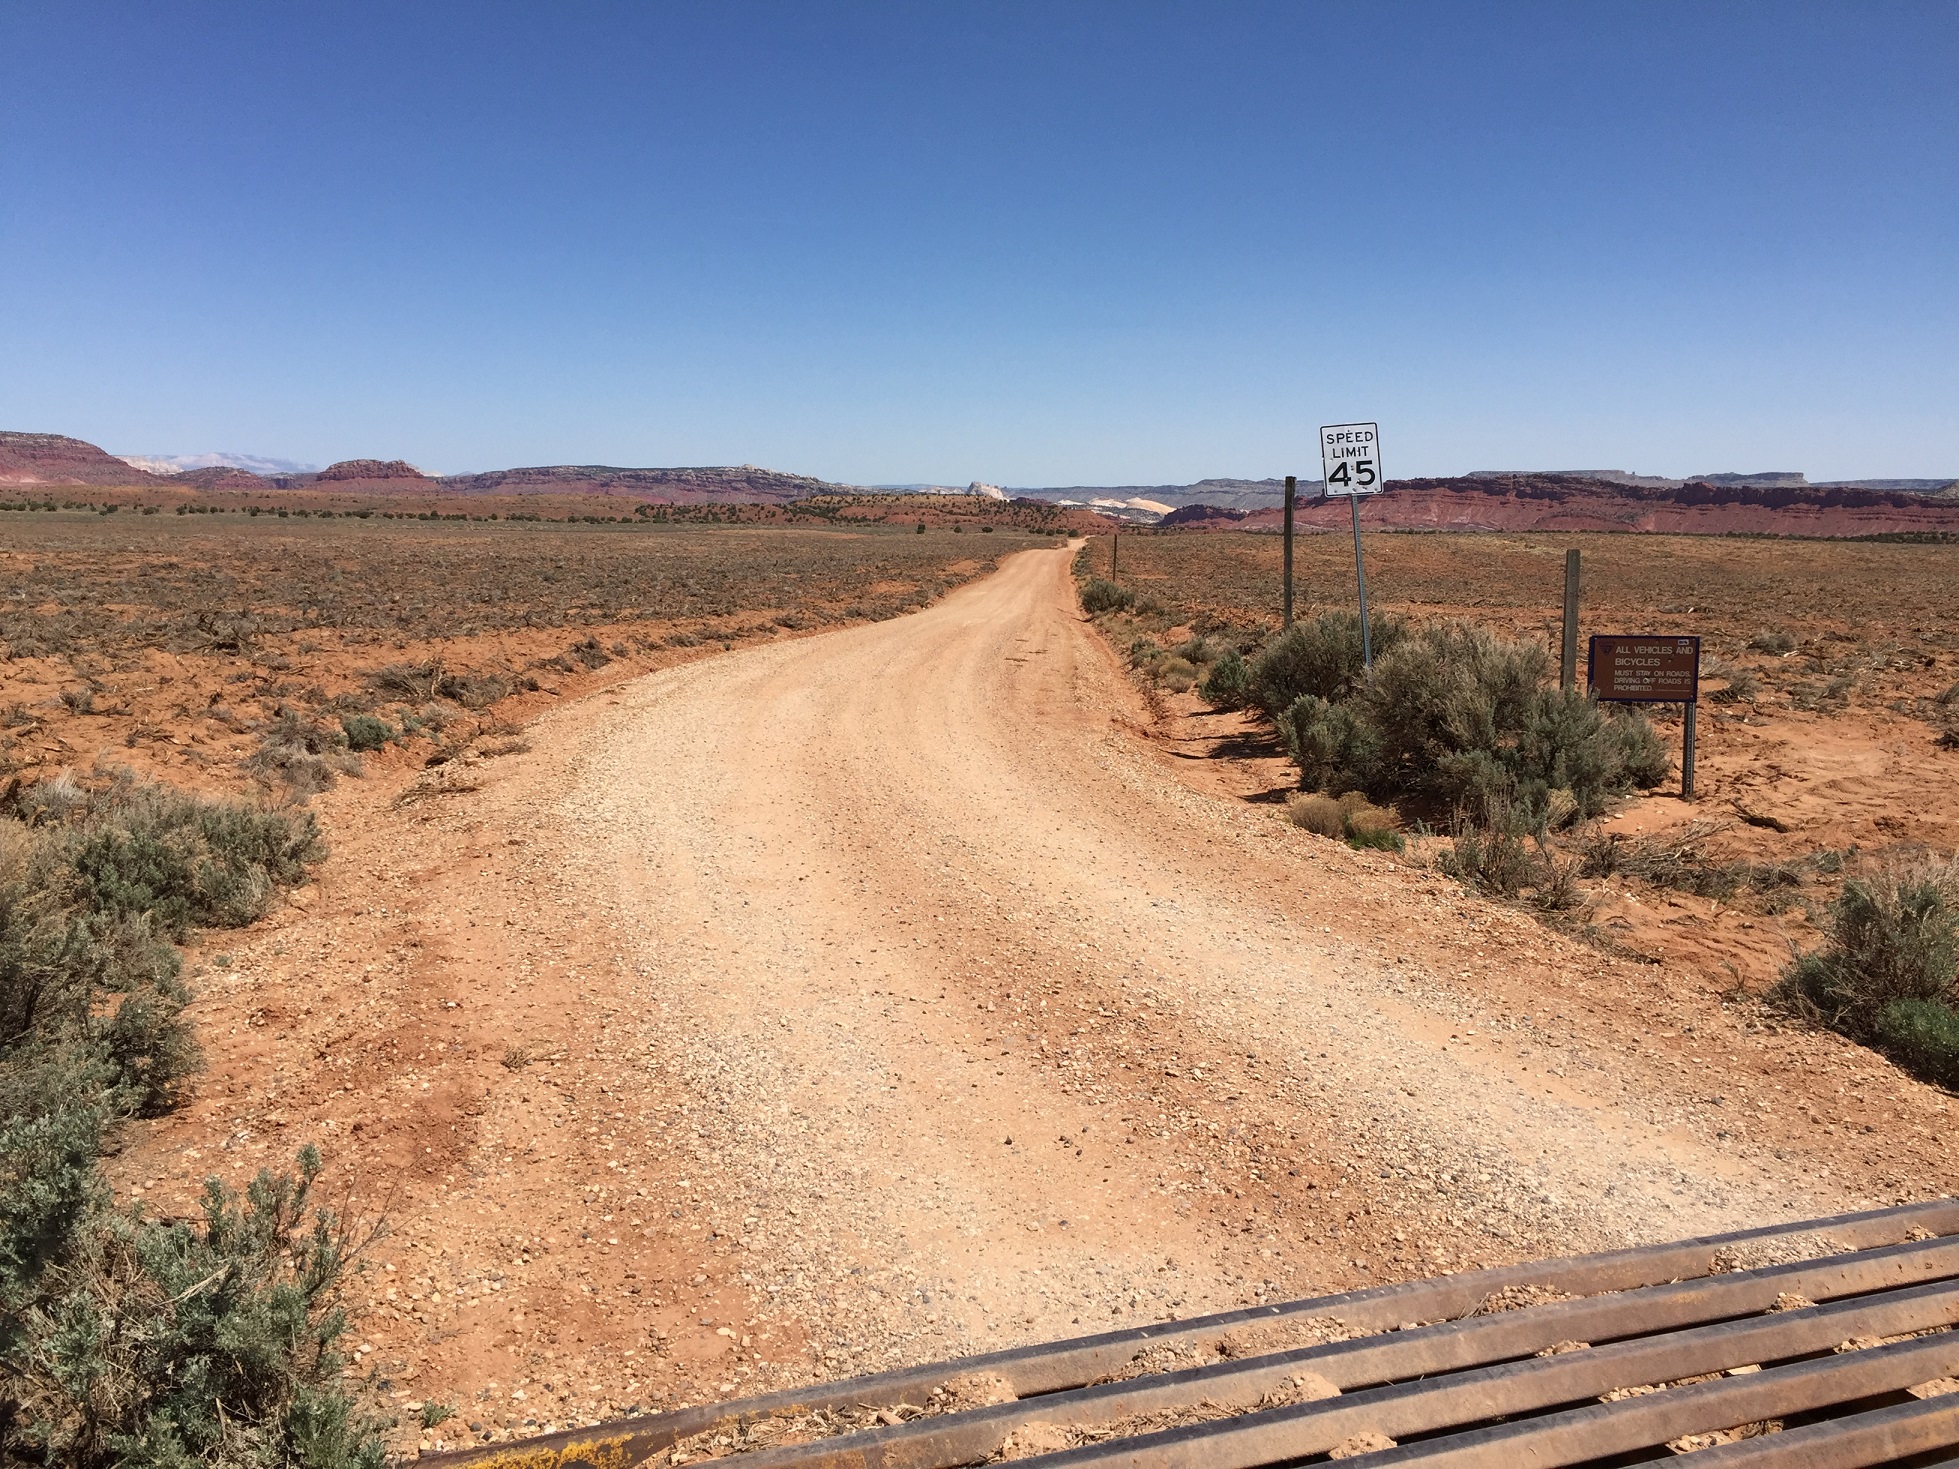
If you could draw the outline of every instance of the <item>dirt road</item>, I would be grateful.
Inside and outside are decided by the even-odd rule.
[[[395,1226],[361,1329],[377,1384],[398,1403],[468,1391],[478,1437],[1361,1282],[1833,1211],[1951,1187],[1946,1099],[1835,1038],[1778,1032],[1707,984],[1606,958],[1385,856],[1353,852],[1285,825],[1276,809],[1200,794],[1148,736],[1146,710],[1075,605],[1065,550],[1028,553],[921,614],[673,667],[536,722],[529,752],[471,765],[441,793],[383,820],[369,794],[335,792],[339,853],[310,909],[287,915],[204,983],[215,1085],[144,1144],[132,1173],[190,1182],[212,1147],[236,1148],[240,1165],[328,1129],[346,1176],[393,1177]]]

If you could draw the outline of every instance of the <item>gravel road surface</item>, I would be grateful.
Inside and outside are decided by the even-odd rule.
[[[1827,1213],[1951,1189],[1950,1100],[1846,1042],[1785,1027],[1711,978],[1609,957],[1385,854],[1356,852],[1288,826],[1278,805],[1225,797],[1155,729],[1146,705],[1075,602],[1067,548],[1029,552],[918,614],[687,662],[560,708],[434,772],[346,784],[321,800],[335,855],[315,886],[200,972],[196,1013],[211,1065],[192,1105],[142,1131],[116,1167],[126,1189],[187,1207],[203,1174],[288,1162],[300,1141],[323,1142],[336,1184],[392,1221],[353,1294],[363,1375],[404,1414],[402,1448],[487,1439],[1111,1326],[1478,1265]],[[461,1403],[455,1420],[417,1433],[422,1401]]]

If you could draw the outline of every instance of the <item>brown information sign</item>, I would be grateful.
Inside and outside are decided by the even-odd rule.
[[[1600,701],[1647,703],[1697,703],[1700,642],[1699,636],[1593,635],[1589,641],[1588,680],[1593,696]]]

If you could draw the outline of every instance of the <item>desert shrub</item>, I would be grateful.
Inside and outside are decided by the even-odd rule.
[[[1851,877],[1830,907],[1825,925],[1826,942],[1822,949],[1798,958],[1786,972],[1774,995],[1784,1004],[1858,1040],[1892,1049],[1902,1063],[1918,1065],[1917,1057],[1936,1056],[1945,1031],[1928,1006],[1951,1012],[1959,1001],[1959,861],[1927,863],[1866,878]]]
[[[375,692],[392,699],[420,702],[434,698],[444,670],[438,660],[421,664],[390,664],[365,674],[365,681]]]
[[[1308,694],[1330,701],[1343,698],[1358,686],[1365,671],[1359,614],[1328,611],[1299,624],[1267,642],[1250,666],[1254,700],[1270,714],[1277,715]],[[1376,662],[1407,636],[1407,623],[1391,614],[1375,614],[1369,621]]]
[[[1874,1030],[1878,1045],[1897,1060],[1919,1074],[1942,1085],[1959,1090],[1959,1009],[1937,1001],[1907,998],[1890,1001],[1877,1014]]]
[[[73,1056],[41,1057],[38,1064],[24,1065],[17,1054],[0,1065],[0,1177],[0,1366],[18,1340],[12,1316],[33,1294],[47,1267],[64,1253],[79,1222],[106,1197],[96,1166],[110,1110],[85,1066],[76,1068]],[[0,1417],[4,1417],[5,1387],[0,1383]]]
[[[511,691],[511,681],[499,675],[479,673],[475,674],[446,674],[437,682],[437,697],[450,699],[473,711],[482,710],[508,696]],[[610,659],[600,650],[598,663],[586,662],[589,667],[601,666]],[[581,646],[577,656],[585,660],[587,652]]]
[[[1130,591],[1113,582],[1101,577],[1091,577],[1081,588],[1080,596],[1083,609],[1092,615],[1127,609],[1133,605],[1134,597]]]
[[[1280,712],[1276,722],[1301,772],[1302,789],[1354,788],[1382,801],[1414,799],[1441,810],[1482,806],[1497,798],[1520,808],[1537,828],[1596,813],[1614,793],[1657,785],[1668,769],[1664,747],[1643,716],[1604,712],[1586,696],[1550,685],[1550,656],[1535,644],[1503,639],[1465,623],[1441,623],[1387,632],[1388,651],[1378,658],[1370,681],[1313,651],[1338,647],[1337,629],[1323,637],[1296,638],[1298,627],[1260,657],[1269,674],[1261,698],[1280,685],[1280,676],[1318,679],[1331,693],[1303,692]]]
[[[1174,650],[1177,655],[1194,664],[1209,664],[1216,657],[1216,650],[1208,638],[1200,633],[1192,636]]]
[[[1164,659],[1157,665],[1154,675],[1158,682],[1178,693],[1185,692],[1195,684],[1197,672],[1196,667],[1186,659],[1173,655]]]
[[[1665,782],[1673,771],[1672,759],[1665,743],[1643,713],[1629,707],[1614,705],[1607,716],[1601,735],[1606,748],[1609,773],[1619,789],[1651,789]]]
[[[1796,638],[1785,629],[1771,629],[1760,632],[1750,639],[1748,646],[1752,650],[1777,655],[1785,654],[1793,651],[1797,645]]]
[[[197,1066],[177,951],[164,940],[193,926],[245,924],[261,914],[273,884],[294,882],[320,851],[311,817],[202,800],[119,773],[89,787],[70,779],[10,792],[0,816],[0,1461],[72,1464],[363,1465],[379,1462],[375,1438],[337,1391],[332,1343],[341,1326],[327,1304],[340,1256],[295,1232],[316,1160],[299,1184],[263,1179],[242,1211],[219,1199],[201,1232],[113,1210],[96,1163],[119,1120],[170,1106],[179,1080]]]
[[[487,673],[458,673],[449,671],[439,659],[416,664],[391,664],[365,675],[369,688],[389,698],[419,703],[445,698],[472,710],[481,710],[510,694],[512,686],[510,680],[500,675]],[[591,669],[612,661],[595,639],[588,638],[566,651],[557,664],[570,673],[574,659]]]
[[[1200,695],[1217,709],[1242,709],[1250,701],[1252,686],[1249,666],[1239,652],[1234,649],[1225,652],[1212,663],[1208,674],[1199,687]]]
[[[613,660],[595,637],[587,637],[566,650],[566,657],[574,659],[588,671],[595,670],[608,664]]]
[[[1593,830],[1579,842],[1579,875],[1589,878],[1623,876],[1707,898],[1726,900],[1745,892],[1767,896],[1768,911],[1776,912],[1787,906],[1789,891],[1801,887],[1806,870],[1833,871],[1841,865],[1835,854],[1819,853],[1798,862],[1756,863],[1720,859],[1709,852],[1710,841],[1727,829],[1728,823],[1702,819],[1668,831],[1632,836]]]
[[[23,1138],[42,1135],[38,1097],[55,1079],[54,1096],[86,1081],[104,1115],[161,1111],[198,1058],[182,1013],[186,997],[177,953],[166,940],[184,936],[192,926],[239,926],[260,917],[274,885],[295,882],[320,849],[312,817],[207,801],[119,776],[101,789],[55,803],[64,815],[50,820],[31,790],[20,806],[43,815],[32,827],[15,815],[0,821],[0,1126],[26,1126]]]
[[[336,1381],[346,1359],[336,1350],[346,1322],[332,1300],[348,1261],[349,1239],[330,1214],[308,1207],[321,1162],[311,1148],[302,1151],[298,1178],[260,1173],[239,1201],[215,1179],[207,1183],[202,1221],[161,1223],[98,1205],[65,1260],[47,1270],[42,1290],[22,1311],[10,1358],[14,1414],[7,1433],[11,1453],[69,1465],[286,1465],[308,1469],[380,1469],[384,1455],[376,1425],[358,1416]]]
[[[365,713],[342,716],[341,724],[347,747],[354,752],[370,752],[383,748],[396,734],[395,729],[377,716]]]
[[[193,926],[241,927],[264,915],[273,887],[298,881],[322,849],[311,813],[265,810],[241,803],[207,801],[159,786],[135,785],[103,813],[81,820],[66,857],[78,906],[100,919],[145,918],[164,936],[180,941]]]
[[[1712,693],[1709,697],[1715,702],[1730,703],[1751,701],[1759,695],[1761,688],[1761,681],[1757,672],[1752,668],[1737,666],[1720,670],[1720,676],[1726,676],[1727,682],[1725,687]]]
[[[1508,825],[1495,827],[1467,826],[1456,834],[1450,850],[1438,860],[1443,870],[1466,884],[1489,895],[1506,898],[1516,897],[1535,881],[1540,867],[1524,832]]]
[[[1311,694],[1303,696],[1279,716],[1276,723],[1292,757],[1301,769],[1301,789],[1322,790],[1364,785],[1378,765],[1379,740],[1362,713],[1348,704],[1336,704]]]

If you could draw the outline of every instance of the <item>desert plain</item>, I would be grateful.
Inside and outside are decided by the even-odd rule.
[[[1373,535],[1367,549],[1376,606],[1554,638],[1565,549],[1584,552],[1584,630],[1700,632],[1711,654],[1696,801],[1663,790],[1625,802],[1602,826],[1685,858],[1586,882],[1581,920],[1555,925],[1446,877],[1419,833],[1403,854],[1351,850],[1286,822],[1289,768],[1266,730],[1148,677],[1077,601],[1077,575],[1109,554],[999,511],[973,525],[603,524],[14,512],[3,521],[0,692],[9,780],[120,763],[205,791],[311,802],[331,855],[263,921],[192,948],[193,1013],[206,1063],[178,1111],[129,1126],[106,1170],[155,1213],[187,1212],[205,1175],[240,1180],[317,1141],[337,1207],[380,1225],[349,1288],[358,1386],[398,1420],[397,1447],[437,1449],[1112,1326],[1485,1264],[1803,1217],[1952,1192],[1952,1096],[1763,1000],[1846,873],[1959,844],[1954,544],[1607,535]],[[1124,535],[1118,579],[1153,603],[1151,638],[1277,626],[1277,544],[1270,536]],[[1301,610],[1350,605],[1351,545],[1334,535],[1301,538]],[[390,731],[379,749],[297,758],[292,731],[367,716]],[[1711,897],[1694,874],[1727,866],[1785,874]],[[424,1430],[425,1402],[458,1410]]]

